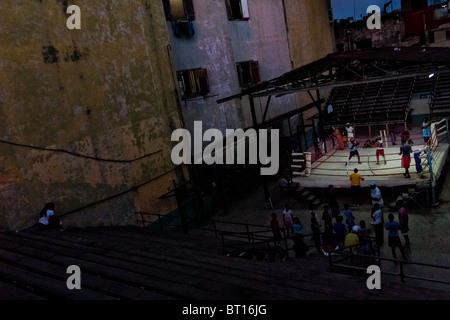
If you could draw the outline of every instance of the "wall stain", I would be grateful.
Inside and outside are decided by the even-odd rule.
[[[42,46],[42,51],[43,59],[44,63],[49,64],[57,63],[59,60],[58,54],[58,50],[53,46],[51,45],[47,45],[49,46]]]
[[[56,0],[56,2],[61,4],[62,6],[63,14],[65,15],[67,12],[68,4],[68,0]]]
[[[64,55],[64,61],[68,62],[70,61],[75,62],[87,57],[88,55],[88,49],[84,49],[83,52],[79,50],[77,46],[72,47],[74,48],[71,47],[69,52],[65,52]]]

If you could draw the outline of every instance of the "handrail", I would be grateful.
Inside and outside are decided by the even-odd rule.
[[[381,273],[400,277],[402,282],[405,283],[405,279],[413,279],[446,284],[450,284],[450,281],[438,279],[427,278],[411,274],[407,274],[405,270],[405,265],[412,265],[423,266],[429,268],[436,268],[444,270],[450,270],[450,266],[446,266],[408,260],[388,258],[380,256],[379,246],[376,243],[376,239],[370,236],[369,240],[355,245],[343,247],[332,251],[328,254],[329,268],[331,272],[335,271],[335,267],[342,267],[357,270],[367,270],[353,264],[355,258],[367,258],[374,259],[376,264],[380,266],[382,261],[390,261],[398,263],[401,271],[398,273],[380,270]],[[223,252],[228,248],[251,245],[252,250],[256,248],[256,244],[268,244],[275,241],[271,235],[263,236],[260,234],[270,232],[270,226],[254,224],[234,222],[215,220],[211,220],[213,229],[203,227],[202,230],[213,231],[216,237],[221,237]],[[371,244],[374,255],[370,255],[348,252],[353,247],[358,247],[367,243]],[[246,231],[235,231],[219,230],[216,223],[220,223],[232,225],[240,225],[245,227]],[[225,244],[225,237],[240,239],[246,239],[241,243]],[[283,235],[281,240],[285,243],[285,251],[289,257],[288,253],[290,249],[287,244],[287,239],[284,228],[282,228]],[[158,220],[164,215],[139,212],[135,212],[138,214],[148,214],[158,216]],[[250,231],[251,227],[263,228],[263,230],[254,231]],[[351,265],[339,263],[346,260],[351,260]],[[304,234],[305,238],[313,234]],[[160,219],[159,223],[162,229],[162,223]]]
[[[245,227],[246,233],[250,232],[250,228],[253,227],[258,228],[262,228],[266,231],[270,231],[270,227],[266,225],[252,224],[246,223],[234,222],[218,220],[210,220],[210,225],[212,228],[212,230],[217,238],[218,237],[218,233],[226,230],[219,230],[217,225],[219,224],[232,225],[239,225],[243,227]],[[207,227],[200,227],[200,229],[211,231],[211,229]]]
[[[276,248],[276,240],[271,236],[265,236],[257,235],[257,233],[267,232],[268,231],[248,232],[240,232],[224,231],[220,231],[220,234],[223,253],[227,252],[227,248],[245,247],[248,249],[256,250],[256,244],[266,244],[267,247],[266,255],[268,250],[270,250],[270,243],[273,242],[274,246],[272,247]],[[283,234],[282,239],[279,240],[284,242],[284,249],[281,249],[286,253],[286,257],[289,258],[289,250],[286,237],[284,234],[284,229],[282,230]],[[225,244],[226,237],[229,237],[229,239],[245,239],[248,240],[241,243]]]
[[[135,220],[137,221],[135,222],[142,223],[143,228],[146,228],[149,223],[158,223],[160,227],[160,230],[164,230],[164,225],[163,221],[164,219],[168,219],[179,220],[179,224],[174,224],[178,227],[182,227],[181,218],[178,216],[167,215],[156,213],[142,212],[138,211],[134,213],[140,216],[140,220]],[[146,215],[158,217],[154,220],[147,220],[143,217]]]
[[[405,270],[405,265],[412,265],[423,266],[429,268],[436,268],[444,270],[450,270],[449,266],[440,265],[415,261],[382,257],[378,255],[370,255],[355,253],[350,252],[345,250],[353,246],[341,248],[332,252],[333,254],[328,254],[329,262],[329,269],[331,272],[335,271],[335,266],[346,268],[354,270],[365,270],[367,269],[357,266],[353,265],[355,258],[367,258],[374,259],[377,265],[381,267],[381,261],[391,261],[399,264],[400,271],[397,273],[387,271],[383,271],[380,267],[381,274],[386,274],[400,277],[402,282],[405,283],[406,278],[446,284],[450,284],[450,281],[438,279],[427,278],[415,275],[408,275]],[[346,260],[351,260],[351,265],[337,263],[332,259],[343,255],[347,256],[347,258],[336,261],[339,262]]]

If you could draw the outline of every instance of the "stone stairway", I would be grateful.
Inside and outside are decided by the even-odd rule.
[[[189,233],[164,232],[133,227],[94,227],[88,228],[74,228],[62,231],[32,228],[18,232],[0,231],[0,300],[46,300],[50,299],[77,300],[265,300],[371,300],[398,299],[448,299],[450,293],[401,283],[399,278],[388,279],[381,290],[369,290],[366,286],[366,277],[347,274],[333,273],[328,270],[327,258],[321,255],[309,256],[272,262],[258,261],[226,255],[221,246],[220,240],[202,230],[194,230]],[[68,289],[67,282],[71,274],[66,271],[70,265],[79,266],[81,274],[81,289]]]

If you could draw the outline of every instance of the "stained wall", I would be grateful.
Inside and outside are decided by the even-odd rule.
[[[180,175],[170,159],[171,146],[171,132],[181,125],[172,67],[167,48],[169,42],[163,7],[161,1],[63,0],[37,0],[23,1],[5,0],[0,2],[0,140],[0,228],[16,229],[26,227],[36,222],[38,213],[47,200],[55,202],[57,214],[70,213],[62,219],[69,225],[127,224],[135,220],[134,212],[140,210],[161,213],[173,210],[176,206],[175,200],[157,200],[158,196],[166,192],[172,186],[171,179]],[[65,23],[70,16],[66,11],[68,5],[77,5],[81,10],[81,29],[69,30]]]

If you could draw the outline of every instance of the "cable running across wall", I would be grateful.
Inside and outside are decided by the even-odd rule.
[[[155,151],[133,159],[113,159],[103,158],[85,155],[70,151],[64,149],[54,148],[48,148],[23,144],[4,140],[0,139],[0,143],[2,143],[15,146],[44,151],[53,152],[65,153],[74,156],[92,160],[104,162],[127,163],[131,163],[162,152],[162,149]]]

